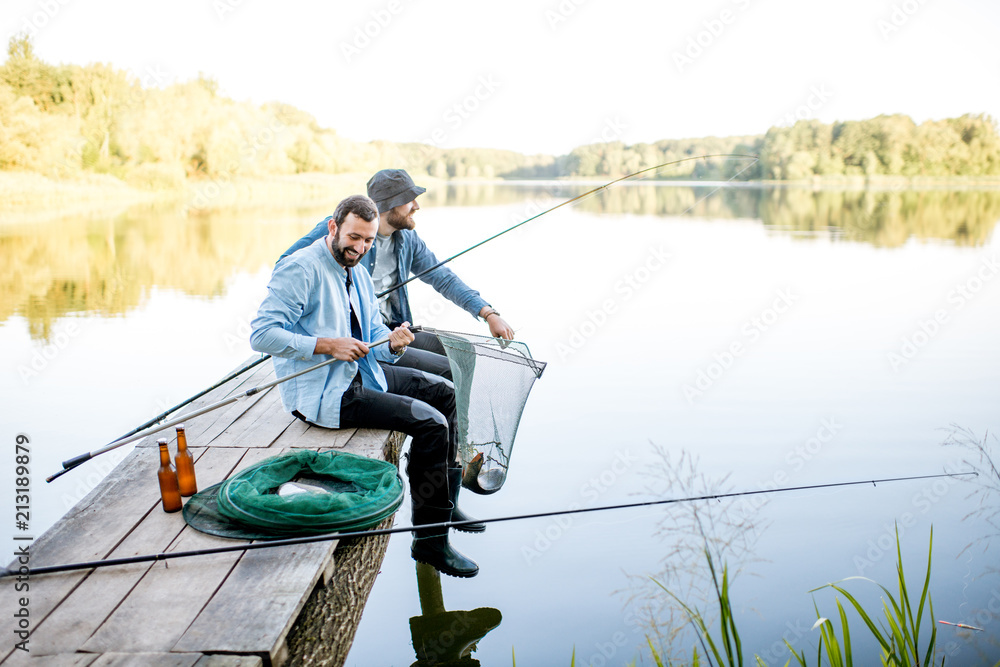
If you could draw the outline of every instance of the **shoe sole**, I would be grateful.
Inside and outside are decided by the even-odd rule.
[[[461,578],[471,578],[477,575],[479,571],[478,566],[475,571],[469,572],[442,569],[433,563],[429,562],[430,561],[414,556],[411,552],[411,557],[417,562],[425,564],[435,568],[439,572],[446,575]]]
[[[486,529],[485,525],[478,526],[466,525],[453,525],[452,528],[458,531],[468,533],[483,533]]]

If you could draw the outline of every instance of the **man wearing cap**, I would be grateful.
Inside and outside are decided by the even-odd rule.
[[[412,436],[407,466],[415,530],[411,553],[413,558],[451,576],[469,577],[477,575],[479,566],[449,545],[447,521],[465,521],[462,530],[473,532],[485,531],[485,525],[468,518],[457,506],[461,477],[457,446],[455,393],[453,384],[442,377],[395,365],[415,338],[405,322],[391,331],[383,324],[369,272],[356,266],[375,240],[379,214],[373,201],[364,195],[353,195],[339,203],[322,238],[277,263],[268,285],[267,294],[252,323],[251,348],[272,355],[276,376],[282,378],[334,357],[342,362],[311,371],[280,385],[282,402],[286,410],[304,422],[327,428],[377,428],[399,431]],[[375,346],[372,341],[385,339],[387,344]]]
[[[375,243],[360,263],[370,271],[377,294],[383,292],[414,275],[419,275],[440,262],[415,232],[413,214],[421,208],[415,199],[427,190],[415,184],[407,172],[401,169],[388,169],[377,172],[367,183],[368,196],[376,202],[379,214],[379,226]],[[485,320],[492,336],[513,340],[513,330],[494,308],[447,267],[439,267],[420,278],[438,292],[470,314]],[[419,331],[407,354],[396,365],[416,368],[451,379],[452,375],[443,347],[433,334]],[[380,308],[386,324],[391,328],[413,320],[406,289],[404,285],[380,299]],[[282,258],[326,235],[329,218],[318,223],[312,231],[294,244],[283,254]]]

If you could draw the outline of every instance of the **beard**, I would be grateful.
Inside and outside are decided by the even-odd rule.
[[[345,253],[345,248],[340,243],[340,231],[338,227],[337,233],[333,237],[331,245],[331,251],[336,261],[344,267],[354,267],[360,260],[363,255],[353,255],[349,257]]]
[[[404,216],[398,213],[395,208],[389,210],[387,214],[387,222],[394,230],[409,230],[414,229],[415,223],[412,212],[408,215]]]

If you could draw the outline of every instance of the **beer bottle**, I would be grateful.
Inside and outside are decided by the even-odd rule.
[[[177,453],[175,459],[177,477],[180,495],[186,497],[194,495],[197,491],[197,485],[193,459],[187,448],[186,435],[183,423],[176,427],[177,437]]]
[[[176,512],[182,508],[182,501],[179,492],[177,475],[171,465],[167,439],[161,437],[158,441],[161,465],[158,471],[158,478],[164,512]]]

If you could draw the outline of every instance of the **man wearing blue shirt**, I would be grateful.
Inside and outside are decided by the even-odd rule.
[[[371,274],[377,293],[383,293],[414,275],[419,275],[440,262],[414,230],[415,222],[413,214],[421,208],[415,199],[427,189],[416,185],[406,171],[401,169],[388,169],[377,172],[367,183],[368,196],[376,202],[380,218],[375,245],[361,261]],[[486,320],[492,336],[513,340],[514,331],[494,308],[447,267],[439,267],[420,278],[445,297],[473,316]],[[419,332],[408,353],[397,364],[417,368],[451,379],[452,375],[443,347],[434,335],[428,332]],[[391,327],[413,320],[405,284],[380,299],[380,308],[386,323]],[[283,254],[282,258],[310,244],[327,233],[328,219],[321,222],[309,233],[294,244]]]
[[[413,511],[413,525],[469,520],[456,506],[462,468],[457,463],[456,415],[454,385],[441,377],[395,364],[415,338],[405,321],[391,331],[383,322],[369,273],[358,264],[375,240],[379,214],[373,201],[361,194],[342,200],[329,220],[327,234],[277,263],[268,286],[268,293],[252,323],[251,348],[271,355],[278,379],[333,357],[342,361],[279,384],[284,408],[303,421],[327,428],[359,427],[395,430],[412,436],[407,468]],[[471,577],[478,573],[477,565],[450,546],[447,528],[415,530],[411,556],[452,576]],[[388,344],[369,348],[370,342],[388,337]],[[481,523],[465,526],[475,532],[486,529]]]

